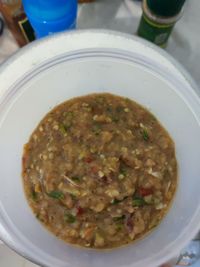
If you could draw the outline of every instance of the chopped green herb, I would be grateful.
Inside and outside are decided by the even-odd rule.
[[[74,115],[74,112],[70,111],[68,112],[64,112],[63,115],[65,118],[70,120],[73,119]]]
[[[112,112],[112,108],[109,106],[106,108],[107,112]]]
[[[111,204],[115,205],[122,202],[123,201],[129,197],[127,196],[125,196],[122,200],[114,199],[111,201]]]
[[[64,194],[60,191],[52,191],[49,193],[47,193],[48,196],[55,199],[64,199]]]
[[[70,178],[73,179],[71,180],[78,182],[80,182],[80,177],[76,176],[74,176]]]
[[[124,220],[126,216],[125,215],[121,215],[123,216],[115,217],[114,216],[113,221],[117,222],[120,221]]]
[[[117,114],[117,116],[111,112],[113,111],[111,107],[108,106],[107,108],[107,112],[111,113],[109,115],[111,118],[112,122],[118,123],[120,119],[118,116]]]
[[[119,113],[123,111],[125,109],[121,106],[117,106],[116,109],[117,112]]]
[[[103,96],[97,96],[95,99],[96,102],[100,104],[105,104],[105,97]]]
[[[132,101],[128,98],[125,98],[125,101],[130,103]]]
[[[115,205],[121,202],[121,200],[113,199],[111,202],[111,204]]]
[[[145,129],[142,129],[141,134],[144,140],[147,141],[149,140],[149,135],[147,129],[143,128]]]
[[[72,124],[71,122],[64,122],[64,126],[66,130],[69,130],[71,128]]]
[[[40,217],[40,214],[36,214],[36,218],[42,222],[44,222],[44,219]]]
[[[69,113],[68,111],[66,115],[67,117],[72,119],[74,116],[74,112],[70,111]]]
[[[64,221],[68,223],[74,223],[76,220],[75,216],[73,216],[73,215],[69,213],[65,213],[64,216]]]
[[[64,124],[60,124],[59,129],[61,133],[65,135],[67,132],[67,130]]]
[[[132,202],[132,205],[138,207],[144,206],[146,203],[144,199],[140,197],[135,197]]]
[[[98,136],[101,132],[101,126],[97,124],[96,123],[93,127],[92,132],[93,130],[94,134]]]
[[[120,174],[123,174],[125,177],[127,174],[127,169],[125,167],[121,167],[120,170]]]
[[[119,118],[115,116],[113,118],[112,116],[112,121],[116,123],[119,122]]]
[[[123,228],[123,224],[119,223],[116,223],[116,230],[117,232],[122,230]]]
[[[76,200],[77,199],[76,196],[71,193],[70,195],[72,199],[72,200]]]
[[[31,192],[31,196],[32,200],[36,201],[38,198],[38,194],[34,191],[36,190],[32,190]]]

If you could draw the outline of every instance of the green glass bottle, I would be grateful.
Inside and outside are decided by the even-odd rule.
[[[162,47],[165,47],[175,24],[182,14],[182,8],[184,4],[185,0],[143,0],[143,13],[140,22],[138,30],[138,35]]]

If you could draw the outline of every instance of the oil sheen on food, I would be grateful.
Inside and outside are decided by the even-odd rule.
[[[105,93],[103,94],[93,94],[72,99],[57,106],[44,117],[32,134],[24,148],[23,159],[23,179],[26,197],[37,219],[59,238],[76,245],[92,248],[111,248],[124,245],[140,238],[157,226],[166,213],[175,193],[177,185],[177,165],[174,142],[158,120],[148,111],[137,103],[126,98]]]

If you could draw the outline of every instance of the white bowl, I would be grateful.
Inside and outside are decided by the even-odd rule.
[[[200,168],[199,160],[200,144],[200,103],[198,97],[194,91],[195,85],[189,76],[182,68],[163,51],[137,38],[118,33],[101,31],[78,31],[59,35],[32,44],[21,50],[0,67],[0,73],[0,186],[0,238],[12,248],[25,257],[43,266],[62,267],[101,267],[105,266],[114,267],[155,267],[171,258],[193,237],[200,227],[200,184],[199,180]],[[33,215],[27,203],[23,190],[21,178],[21,160],[23,144],[27,142],[29,136],[40,120],[50,109],[59,103],[72,97],[87,94],[94,92],[109,92],[130,97],[151,110],[168,130],[176,144],[176,152],[179,166],[180,180],[175,200],[168,214],[159,227],[154,230],[151,234],[142,240],[125,247],[108,251],[100,251],[75,248],[58,239],[44,228]]]

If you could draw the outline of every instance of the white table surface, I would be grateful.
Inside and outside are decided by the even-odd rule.
[[[93,3],[89,4],[83,4],[79,6],[78,17],[78,23],[77,27],[80,29],[95,28],[102,28],[120,31],[132,34],[136,33],[141,13],[140,1],[128,0],[97,0]],[[200,0],[188,0],[185,6],[185,10],[182,18],[176,25],[168,44],[166,50],[182,64],[189,72],[196,81],[200,88],[200,14],[199,16],[200,8]],[[0,267],[32,267],[36,266],[19,256],[8,248],[0,243]],[[0,64],[8,57],[17,50],[19,49],[12,35],[6,27],[4,33],[0,38]],[[191,266],[193,267],[200,267],[200,260]]]

